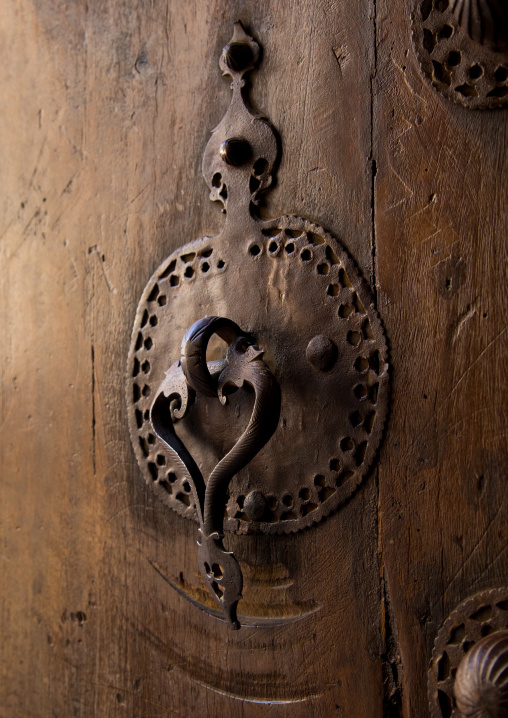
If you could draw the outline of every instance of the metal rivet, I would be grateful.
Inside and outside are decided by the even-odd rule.
[[[244,511],[251,520],[255,521],[259,521],[262,517],[265,511],[266,505],[266,499],[260,491],[254,490],[247,495],[244,504]]]
[[[230,43],[224,47],[224,58],[228,67],[235,72],[239,72],[246,69],[251,63],[253,59],[252,50],[248,43]]]
[[[222,159],[226,164],[233,166],[241,166],[247,161],[251,154],[251,148],[248,142],[241,138],[229,138],[221,144],[219,152]]]
[[[307,360],[316,371],[323,372],[329,371],[334,365],[337,359],[337,347],[326,335],[318,335],[309,341],[306,351],[306,356]]]

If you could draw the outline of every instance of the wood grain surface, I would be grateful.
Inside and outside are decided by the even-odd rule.
[[[435,634],[447,614],[472,592],[507,583],[506,430],[506,163],[508,127],[504,111],[475,113],[445,101],[422,79],[411,45],[407,7],[383,0],[273,2],[94,0],[5,0],[0,11],[0,187],[1,327],[0,468],[0,718],[136,717],[413,718],[427,717],[427,670]],[[126,359],[137,302],[151,273],[172,250],[195,238],[218,233],[223,220],[201,177],[202,150],[229,103],[229,87],[216,62],[238,18],[263,46],[263,62],[256,73],[251,101],[277,128],[284,148],[276,185],[262,215],[300,214],[322,225],[344,243],[375,290],[390,344],[393,373],[392,411],[378,467],[344,507],[314,528],[284,537],[229,537],[246,571],[245,601],[280,619],[276,626],[230,631],[173,590],[164,577],[191,593],[200,589],[196,560],[196,526],[164,507],[143,483],[129,440],[124,392]]]
[[[380,560],[385,590],[390,599],[398,651],[403,716],[426,716],[427,671],[435,634],[448,614],[467,597],[483,589],[508,585],[506,476],[507,472],[507,366],[506,283],[508,218],[507,167],[508,127],[506,111],[470,111],[442,98],[423,79],[412,49],[408,13],[403,4],[380,1],[377,5],[377,92],[374,100],[376,173],[376,266],[379,306],[390,339],[393,371],[392,417],[379,470],[380,504]]]

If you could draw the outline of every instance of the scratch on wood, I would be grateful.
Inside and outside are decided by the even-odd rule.
[[[392,211],[404,202],[411,198],[414,194],[413,190],[405,183],[401,177],[396,171],[393,166],[391,160],[389,160],[389,168],[392,173],[403,187],[405,191],[405,196],[400,199],[396,201],[385,209],[384,212],[387,213]]]
[[[436,194],[432,193],[427,201],[424,205],[417,209],[408,216],[408,220],[412,219],[418,215],[423,212],[436,203]]]
[[[149,181],[128,203],[129,208],[148,188],[149,188],[153,181]],[[120,219],[130,216],[128,211],[124,211],[114,217],[109,223],[112,224]]]
[[[442,230],[443,229],[439,228],[432,232],[422,240],[422,244],[424,242],[430,241],[429,240],[434,238],[439,235],[442,231]]]
[[[145,513],[152,512],[155,510],[151,507],[147,507],[145,504],[139,503],[134,503],[126,506],[118,510],[114,514],[107,518],[106,523],[110,523],[127,512],[130,512],[131,510],[139,508],[144,510]]]
[[[420,100],[422,107],[426,107],[426,102],[424,98],[409,84],[406,73],[405,68],[398,64],[392,55],[390,55],[391,62],[394,66],[399,72],[401,76],[404,83],[409,90],[413,96]]]
[[[405,125],[406,125],[404,129],[397,134],[393,139],[394,143],[400,141],[403,136],[414,129],[414,125],[406,120],[404,118]]]
[[[108,277],[104,264],[105,259],[104,256],[99,249],[97,245],[92,245],[94,246],[89,247],[88,252],[89,255],[93,254],[97,256],[102,273],[104,279],[109,292],[114,293],[115,291]]]
[[[505,484],[502,500],[500,502],[493,517],[488,522],[486,527],[476,542],[466,558],[448,583],[444,590],[440,599],[433,604],[432,609],[444,598],[459,575],[465,570],[467,565],[472,558],[483,541],[487,536],[489,532],[493,527],[496,520],[499,516],[505,502],[507,491],[507,485]]]
[[[492,569],[497,562],[501,560],[508,549],[508,546],[505,546],[492,560],[488,562],[484,569],[475,582],[475,586],[480,586],[482,582],[484,575]]]
[[[72,190],[72,187],[74,180],[78,173],[75,173],[69,180],[62,191],[61,192],[60,196],[62,196],[65,194],[70,194]]]
[[[438,412],[455,391],[461,383],[465,377],[471,370],[482,358],[491,347],[506,331],[506,327],[504,327],[487,345],[466,369],[449,392],[445,398],[442,403],[438,408]]]
[[[34,189],[34,180],[37,173],[38,169],[46,143],[47,139],[47,136],[45,136],[41,143],[38,155],[28,186],[29,189]]]
[[[458,318],[454,323],[451,328],[451,341],[452,345],[456,342],[458,338],[465,326],[468,321],[476,314],[477,310],[475,306],[468,305],[464,311],[460,314]]]
[[[421,429],[417,432],[416,436],[408,448],[407,455],[408,455],[412,452],[431,422],[435,421],[436,417],[453,395],[465,378],[473,368],[482,358],[500,337],[505,333],[507,328],[505,326],[487,345],[464,371],[457,381],[448,392],[445,397],[437,407],[434,413],[424,424]],[[402,456],[397,465],[396,469],[398,469],[405,458]]]

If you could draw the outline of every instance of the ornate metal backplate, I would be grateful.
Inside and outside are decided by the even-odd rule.
[[[504,0],[412,0],[412,26],[415,49],[424,74],[436,89],[448,98],[470,108],[495,108],[505,106],[508,102],[508,3]]]
[[[204,154],[203,172],[212,200],[222,202],[226,222],[219,236],[192,241],[169,256],[155,272],[145,288],[136,314],[128,362],[127,393],[131,439],[145,479],[165,504],[187,518],[198,520],[201,531],[219,538],[222,532],[278,534],[297,531],[317,522],[349,498],[366,475],[379,447],[388,408],[387,342],[368,287],[344,247],[316,223],[291,215],[263,221],[254,215],[261,192],[270,186],[278,158],[278,140],[269,123],[246,107],[243,75],[256,66],[260,46],[236,23],[233,38],[219,59],[222,72],[232,78],[232,100],[224,119],[213,132]],[[225,374],[242,359],[235,354],[239,336],[271,388],[271,402],[258,401],[265,389],[242,376],[231,382]],[[219,521],[204,528],[213,510],[217,517],[217,497],[209,498],[221,470],[241,454],[234,471],[220,477],[224,501]],[[209,560],[203,560],[202,574],[215,591],[222,561],[214,573]],[[255,441],[245,454],[243,432],[250,433],[257,426]],[[235,329],[224,336],[212,328],[227,326]],[[225,395],[222,388],[228,384],[239,391]],[[247,360],[241,372],[252,373]],[[163,410],[164,401],[174,404]],[[198,369],[193,376],[192,361]]]
[[[429,703],[432,718],[461,718],[462,714],[458,709],[454,693],[457,672],[460,665],[473,647],[488,636],[500,636],[505,643],[505,631],[508,627],[508,588],[498,588],[479,593],[458,606],[447,619],[436,637],[429,674]],[[493,646],[487,646],[487,655],[479,653],[474,657],[478,674],[486,673],[488,669],[485,663],[490,658],[500,659],[492,650]],[[476,692],[476,700],[471,699],[470,711],[467,715],[480,717],[484,715],[497,716],[497,712],[492,708],[492,712],[483,712]],[[504,681],[508,680],[508,664],[504,658]],[[506,649],[498,641],[498,647],[502,649],[506,656]],[[474,671],[468,666],[470,675]],[[499,716],[507,714],[499,712]]]

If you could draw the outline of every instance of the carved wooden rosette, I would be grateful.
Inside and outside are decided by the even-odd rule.
[[[415,50],[423,72],[434,88],[449,99],[471,109],[503,108],[508,102],[508,4],[503,0],[411,0],[411,18]]]
[[[268,122],[248,108],[244,95],[244,74],[255,66],[260,49],[237,22],[233,38],[221,56],[220,67],[232,80],[233,99],[223,120],[213,132],[204,154],[203,172],[212,200],[221,202],[227,219],[220,235],[191,242],[170,255],[153,274],[144,291],[136,314],[128,362],[127,393],[131,438],[144,478],[166,505],[189,519],[197,519],[190,482],[152,427],[149,410],[169,367],[179,359],[181,339],[192,324],[210,315],[226,317],[244,330],[264,352],[263,360],[277,381],[281,395],[280,418],[272,438],[229,483],[224,515],[225,531],[273,534],[293,532],[317,522],[349,498],[366,475],[378,451],[387,414],[389,385],[386,339],[369,289],[344,247],[321,227],[306,219],[289,215],[263,222],[253,214],[261,192],[269,187],[278,161],[278,139]],[[241,390],[230,396],[227,406],[199,393],[184,417],[175,422],[175,430],[206,478],[243,432],[252,410],[252,396]],[[207,361],[223,357],[219,342],[210,342]]]
[[[479,593],[458,606],[447,619],[436,637],[429,674],[429,704],[432,718],[500,718],[507,715],[508,693],[508,588],[500,588]]]

